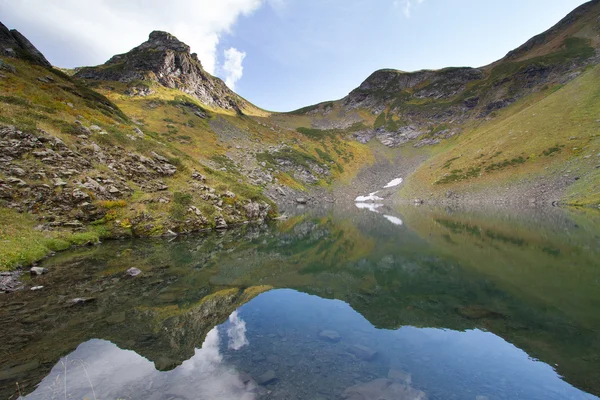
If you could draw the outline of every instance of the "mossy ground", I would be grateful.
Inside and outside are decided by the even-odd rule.
[[[16,211],[0,207],[0,270],[4,271],[12,269],[18,266],[26,266],[44,258],[53,252],[65,250],[71,247],[97,243],[109,233],[100,227],[91,227],[86,231],[74,233],[67,230],[45,231],[39,231],[34,228],[39,224],[33,216],[16,212]]]

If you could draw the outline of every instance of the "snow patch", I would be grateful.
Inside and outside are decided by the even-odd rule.
[[[384,219],[385,218],[394,225],[401,226],[403,225],[403,221],[400,219],[396,217],[387,215],[384,215]]]
[[[370,202],[374,202],[383,200],[384,199],[375,195],[380,192],[378,191],[371,193],[367,196],[358,196],[355,200],[355,202],[360,203]]]
[[[403,182],[403,178],[397,178],[388,183],[384,188],[385,189],[395,187],[399,185]]]

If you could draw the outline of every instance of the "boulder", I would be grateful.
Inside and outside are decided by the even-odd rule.
[[[75,298],[70,301],[71,305],[81,305],[93,302],[97,299],[94,298]]]
[[[126,275],[131,277],[135,277],[141,274],[142,272],[140,269],[133,267],[131,268],[130,268],[126,271]]]
[[[358,384],[348,388],[343,392],[341,398],[345,400],[427,400],[427,395],[423,392],[413,388],[409,385],[395,382],[393,380],[381,378],[383,379],[377,379],[367,383]]]
[[[354,345],[349,349],[351,353],[358,357],[358,358],[366,361],[370,361],[374,359],[378,352],[366,346],[360,345]]]
[[[60,178],[54,178],[53,181],[54,186],[57,187],[62,187],[67,186],[67,182],[66,182]]]
[[[48,269],[40,267],[32,267],[30,270],[30,274],[36,276],[42,275],[48,273]]]
[[[324,330],[319,333],[319,337],[324,340],[331,342],[339,342],[341,338],[341,337],[338,332],[337,332],[333,330]]]
[[[194,171],[191,176],[192,178],[193,179],[201,182],[205,182],[206,181],[206,177],[198,172],[196,171]]]
[[[257,378],[256,381],[259,385],[267,385],[274,382],[278,379],[274,370],[269,370]]]
[[[228,227],[228,226],[224,218],[220,215],[215,217],[215,228],[218,229],[227,229]]]
[[[390,369],[388,372],[388,379],[390,379],[394,381],[404,383],[410,385],[412,381],[412,375],[404,371],[395,369]]]

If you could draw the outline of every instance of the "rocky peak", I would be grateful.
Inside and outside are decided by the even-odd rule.
[[[51,67],[51,65],[43,55],[28,39],[19,32],[15,30],[10,30],[0,22],[0,55],[5,56],[25,59],[39,65],[46,67]]]
[[[162,50],[167,49],[175,51],[179,51],[189,53],[190,51],[190,47],[176,38],[176,37],[167,32],[161,31],[152,31],[149,36],[149,40],[142,45],[158,50]]]
[[[130,83],[136,81],[152,81],[169,88],[177,89],[196,98],[210,107],[234,110],[240,114],[247,103],[229,89],[223,81],[211,75],[204,70],[196,54],[190,52],[190,47],[169,33],[161,31],[153,31],[149,36],[148,40],[125,54],[115,55],[103,65],[83,68],[79,70],[75,76],[79,78],[108,81],[117,81]]]

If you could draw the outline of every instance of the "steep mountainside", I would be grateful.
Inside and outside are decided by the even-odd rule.
[[[27,59],[33,63],[41,65],[45,67],[51,67],[51,64],[46,59],[41,52],[38,51],[33,44],[19,32],[16,30],[10,30],[0,22],[0,55],[8,57]]]

